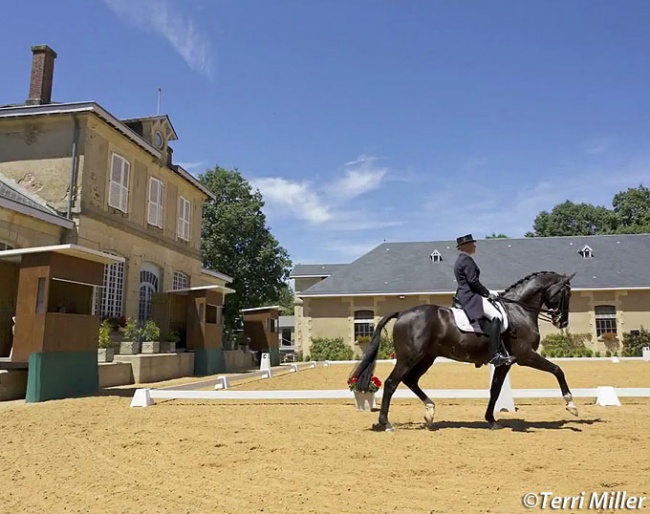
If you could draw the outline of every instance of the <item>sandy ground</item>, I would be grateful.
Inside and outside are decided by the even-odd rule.
[[[355,412],[352,400],[300,402],[252,402],[166,401],[147,408],[129,409],[133,388],[108,389],[103,396],[30,404],[10,401],[0,405],[0,484],[0,513],[8,513],[348,513],[507,513],[526,512],[520,501],[525,493],[551,491],[556,495],[585,495],[583,508],[566,509],[562,512],[586,512],[591,492],[621,491],[650,497],[650,400],[625,398],[623,407],[597,407],[589,399],[578,399],[579,418],[566,413],[561,400],[517,401],[518,412],[500,414],[505,429],[491,432],[482,421],[485,401],[437,401],[436,430],[423,429],[421,404],[416,400],[395,400],[390,417],[397,429],[394,433],[376,433],[369,430],[378,413]],[[619,386],[650,387],[650,364],[638,362],[606,363],[561,363],[571,387]],[[344,387],[349,366],[332,366],[242,384],[236,388],[321,389]],[[436,364],[421,381],[424,388],[486,387],[488,370],[460,364]],[[555,387],[554,380],[537,371],[513,368],[512,387]],[[390,364],[377,367],[377,373],[383,380],[391,368]],[[650,512],[647,499],[639,512]],[[592,512],[618,512],[611,508]]]

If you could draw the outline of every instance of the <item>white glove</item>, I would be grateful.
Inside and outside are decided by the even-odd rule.
[[[498,298],[498,293],[494,291],[490,291],[488,298],[488,299],[493,300],[497,300]]]

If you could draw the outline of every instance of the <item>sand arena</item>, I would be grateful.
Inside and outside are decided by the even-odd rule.
[[[563,399],[517,400],[518,412],[499,415],[506,428],[490,432],[483,420],[485,400],[437,400],[436,430],[424,430],[422,405],[417,399],[394,400],[389,417],[397,432],[377,433],[368,430],[379,414],[356,412],[352,400],[306,401],[160,401],[146,409],[129,409],[134,386],[106,390],[100,396],[30,404],[8,402],[0,405],[0,433],[3,443],[0,455],[0,513],[335,513],[503,513],[526,512],[520,501],[526,492],[552,491],[558,495],[624,490],[629,494],[650,496],[650,400],[625,398],[622,407],[598,407],[589,399],[575,399],[581,413],[577,419],[565,411]],[[611,385],[621,387],[650,387],[650,363],[626,360],[617,364],[607,362],[560,362],[571,388]],[[340,365],[277,376],[269,380],[254,379],[233,387],[239,389],[343,389],[351,366]],[[462,364],[435,364],[420,382],[424,389],[487,388],[489,370]],[[555,378],[543,372],[513,366],[512,388],[556,388]],[[384,381],[393,366],[380,363],[375,373]],[[170,380],[165,386],[197,379]]]

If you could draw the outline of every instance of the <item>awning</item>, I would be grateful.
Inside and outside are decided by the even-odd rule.
[[[281,309],[281,307],[277,305],[273,306],[267,306],[255,308],[251,308],[241,309],[240,311],[241,313],[248,312],[263,311],[277,309],[277,310]]]
[[[73,244],[64,244],[60,245],[23,248],[0,251],[0,259],[2,259],[16,262],[20,262],[23,256],[27,254],[41,253],[50,252],[59,253],[73,257],[96,262],[103,264],[113,264],[126,262],[124,258],[106,253],[101,251]]]
[[[166,291],[166,293],[171,294],[187,295],[188,293],[197,291],[208,290],[212,290],[214,289],[219,290],[225,294],[234,293],[235,290],[228,288],[224,286],[216,285],[207,285],[203,286],[199,286],[181,289],[174,289]]]

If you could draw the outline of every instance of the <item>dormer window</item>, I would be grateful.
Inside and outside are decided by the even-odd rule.
[[[577,252],[584,258],[589,259],[594,257],[593,250],[587,245],[585,245],[582,249]]]
[[[442,260],[442,256],[438,250],[436,249],[431,253],[430,257],[433,263],[434,262],[441,262]]]

